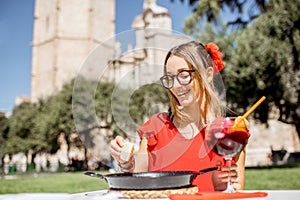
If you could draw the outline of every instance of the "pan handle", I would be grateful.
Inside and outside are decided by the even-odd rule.
[[[199,171],[200,176],[201,175],[209,172],[214,171],[218,169],[218,167],[210,167],[212,168],[207,168]]]
[[[105,178],[104,175],[96,173],[97,172],[86,171],[88,172],[84,172],[84,176],[85,175],[93,177],[100,178],[104,179]]]
[[[101,174],[95,172],[87,171],[83,173],[85,174],[85,175],[93,177],[105,179],[105,176]],[[199,175],[200,175],[213,171],[219,169],[216,167],[210,167],[212,168],[207,168],[199,171]]]

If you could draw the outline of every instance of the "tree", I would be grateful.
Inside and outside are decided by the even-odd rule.
[[[28,150],[33,148],[35,142],[38,142],[33,140],[34,136],[32,130],[35,126],[35,118],[37,114],[37,106],[36,104],[26,103],[22,103],[14,108],[13,111],[12,116],[10,116],[9,121],[9,131],[7,136],[7,140],[5,144],[5,153],[25,152]]]
[[[36,151],[56,152],[59,147],[57,141],[58,137],[60,133],[65,133],[66,137],[75,131],[75,126],[73,121],[72,110],[72,96],[73,82],[65,85],[64,86],[61,91],[60,91],[55,95],[51,96],[46,99],[41,99],[39,102],[39,111],[36,118],[36,125],[34,130],[35,140],[39,141],[41,142],[37,143],[34,149]]]
[[[159,111],[158,108],[160,106],[168,107],[169,102],[167,93],[165,89],[160,85],[154,83],[154,84],[145,85],[137,90],[132,94],[131,99],[129,104],[131,117],[138,125],[142,125],[145,121],[145,119],[149,119],[151,116]]]
[[[76,131],[79,135],[86,148],[90,149],[95,147],[96,140],[95,137],[100,134],[105,133],[113,132],[117,129],[114,125],[111,109],[111,97],[114,88],[114,84],[110,83],[99,83],[93,80],[89,80],[83,77],[77,77],[75,81],[72,97],[72,110],[74,121],[76,127]],[[107,139],[107,144],[111,137],[109,133],[105,138]]]
[[[295,0],[286,1],[282,0],[271,0],[268,5],[267,12],[258,17],[251,26],[241,32],[236,38],[236,48],[232,49],[231,57],[228,61],[229,68],[226,69],[227,81],[232,83],[229,90],[231,98],[238,100],[240,95],[246,98],[240,100],[239,105],[245,105],[255,100],[253,98],[266,95],[270,103],[278,108],[280,112],[279,120],[287,123],[291,123],[295,124],[299,134],[300,132],[299,124],[300,114],[299,100],[300,94],[299,80],[300,74],[299,58],[300,48],[300,18],[299,14],[300,6],[300,2]],[[265,105],[261,109],[260,114],[256,116],[265,122],[270,109]]]
[[[5,147],[4,149],[5,145],[5,141],[6,141],[8,137],[9,127],[9,119],[2,113],[0,113],[0,158],[4,155]]]
[[[279,109],[280,113],[279,120],[289,123],[295,123],[299,134],[299,122],[300,110],[299,106],[300,101],[299,88],[299,36],[300,38],[299,29],[299,1],[293,0],[285,1],[281,0],[261,1],[250,1],[258,6],[256,10],[261,11],[254,17],[249,17],[249,21],[237,31],[233,32],[228,30],[230,22],[224,25],[218,20],[220,13],[229,3],[233,7],[229,10],[233,11],[240,8],[239,2],[243,3],[241,11],[246,8],[246,1],[210,1],[202,0],[198,2],[195,11],[190,18],[186,21],[185,26],[187,33],[194,34],[198,40],[202,42],[213,41],[219,45],[224,57],[225,68],[222,74],[223,79],[227,88],[227,97],[228,103],[233,110],[243,112],[258,99],[263,95],[267,96],[267,101],[258,108],[255,112],[255,117],[266,123],[270,109],[274,105]],[[206,25],[199,26],[201,23]],[[218,29],[214,28],[218,25]]]
[[[7,135],[6,148],[6,153],[25,152],[32,149],[34,154],[43,151],[50,153],[55,152],[59,147],[57,141],[59,134],[63,132],[66,136],[75,131],[75,128],[72,115],[72,97],[73,81],[69,84],[66,84],[60,92],[46,99],[41,99],[36,103],[23,103],[15,107],[12,114],[9,119],[9,130]]]
[[[238,29],[244,28],[262,13],[266,12],[266,6],[267,0],[251,0],[245,1],[247,0],[242,1],[238,0],[189,0],[189,4],[193,9],[193,14],[185,21],[184,26],[184,31],[189,34],[197,33],[199,29],[202,29],[205,22],[213,23],[217,26],[222,26],[225,22],[228,26],[235,27]],[[222,12],[225,13],[229,13],[230,12],[234,14],[233,18],[224,22],[224,18],[220,18]],[[183,2],[185,0],[179,0]]]

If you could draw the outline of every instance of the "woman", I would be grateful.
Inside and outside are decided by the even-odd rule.
[[[124,138],[117,136],[111,143],[111,154],[119,163],[120,169],[127,172],[138,171],[197,171],[219,165],[223,162],[223,158],[205,148],[205,132],[207,124],[217,117],[225,115],[214,85],[214,76],[222,70],[224,66],[222,62],[222,55],[217,46],[213,42],[205,45],[192,41],[172,48],[167,54],[164,64],[164,74],[161,78],[162,85],[167,89],[170,101],[170,111],[167,113],[159,113],[153,116],[141,127],[137,131],[141,139],[141,143],[139,151],[137,155],[132,157],[129,161],[124,161],[120,159],[121,148],[125,142]],[[237,189],[243,189],[243,184],[244,154],[242,151],[241,155],[236,158],[237,164],[233,164],[230,171],[224,166],[220,170],[198,176],[194,179],[193,184],[198,186],[200,191],[225,190],[229,172]]]

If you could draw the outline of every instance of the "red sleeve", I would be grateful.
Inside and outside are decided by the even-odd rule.
[[[165,127],[165,124],[169,122],[168,116],[167,113],[160,113],[153,115],[146,123],[139,128],[137,130],[138,133],[140,138],[141,138],[144,136],[146,136],[148,141],[148,146],[152,146],[156,144],[157,142],[157,132],[158,134],[161,130],[161,129]]]

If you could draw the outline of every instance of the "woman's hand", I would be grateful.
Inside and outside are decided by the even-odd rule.
[[[234,188],[238,190],[241,187],[239,181],[238,172],[238,168],[236,164],[232,164],[230,168],[230,171],[228,166],[224,166],[219,170],[213,173],[213,180],[214,186],[216,191],[222,191],[226,189],[228,180],[229,180],[229,176],[230,174],[232,185],[233,183]]]
[[[121,171],[126,172],[131,172],[134,170],[135,164],[135,160],[133,156],[127,161],[122,160],[120,156],[121,156],[122,148],[123,147],[125,143],[125,139],[124,138],[120,136],[116,136],[116,138],[110,142],[110,153],[113,158],[117,161]]]
[[[120,156],[121,154],[122,148],[125,143],[125,139],[124,138],[120,136],[116,136],[116,138],[110,142],[110,153],[113,158],[117,161],[120,162],[121,160]]]

